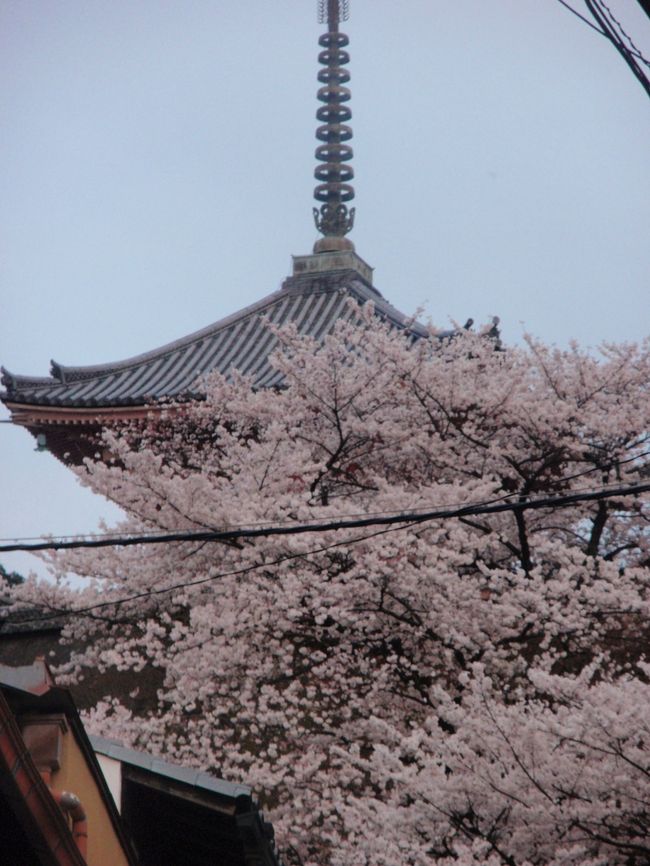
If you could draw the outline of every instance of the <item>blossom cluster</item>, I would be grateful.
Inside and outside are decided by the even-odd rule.
[[[557,507],[543,502],[565,495],[632,487],[648,478],[650,467],[650,346],[605,346],[599,358],[574,346],[564,351],[535,342],[502,351],[480,333],[418,340],[383,326],[368,308],[320,344],[284,328],[274,362],[285,378],[282,389],[256,392],[244,376],[212,377],[200,383],[205,399],[166,406],[143,425],[106,432],[107,462],[92,462],[80,472],[81,481],[123,507],[125,532],[221,530],[263,525],[303,527],[313,521],[402,514],[401,524],[257,537],[71,552],[50,558],[57,585],[30,583],[16,590],[22,604],[41,602],[58,611],[116,602],[70,619],[69,633],[87,646],[70,661],[71,676],[89,667],[160,673],[158,705],[138,714],[125,696],[110,696],[90,713],[93,729],[188,764],[252,784],[272,815],[286,859],[314,866],[393,866],[397,863],[493,866],[632,866],[650,862],[650,671],[645,660],[649,642],[650,513],[641,496],[624,494]],[[408,520],[415,511],[466,508],[461,517],[424,521]],[[476,505],[534,503],[542,505],[482,514]],[[70,571],[87,581],[81,590],[65,583]]]

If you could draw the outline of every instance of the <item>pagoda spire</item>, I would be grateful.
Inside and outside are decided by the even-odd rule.
[[[319,162],[313,174],[318,182],[314,190],[314,197],[321,206],[312,208],[316,227],[323,236],[314,244],[314,253],[335,251],[354,250],[354,244],[344,236],[353,228],[355,209],[347,206],[354,197],[354,189],[350,182],[355,174],[350,164],[353,154],[352,147],[347,143],[352,137],[352,130],[348,123],[352,115],[348,104],[352,93],[346,85],[350,79],[349,71],[344,68],[349,62],[349,54],[345,49],[349,42],[348,36],[339,31],[339,24],[349,17],[349,0],[318,0],[319,23],[327,23],[327,31],[319,39],[320,51],[318,59],[322,67],[318,74],[319,88],[317,96],[321,104],[316,115],[321,124],[317,129],[316,136],[320,143],[314,153]]]

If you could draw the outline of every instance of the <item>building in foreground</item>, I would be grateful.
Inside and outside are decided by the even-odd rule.
[[[169,866],[281,866],[274,847],[272,826],[264,820],[247,786],[229,783],[206,773],[177,766],[100,737],[88,737],[69,690],[58,687],[45,662],[40,660],[19,667],[0,664],[0,862],[17,866],[156,866],[163,863]]]

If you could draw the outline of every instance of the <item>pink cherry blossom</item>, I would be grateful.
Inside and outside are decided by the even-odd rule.
[[[649,511],[641,496],[621,495],[600,501],[390,525],[213,542],[195,541],[60,553],[50,559],[56,583],[29,582],[16,592],[17,605],[40,603],[53,610],[78,609],[109,601],[116,604],[72,617],[66,633],[89,642],[65,670],[74,679],[88,667],[160,673],[158,706],[139,716],[126,695],[108,696],[87,717],[92,730],[255,787],[271,816],[288,862],[337,866],[470,866],[635,866],[650,863],[650,671],[644,659],[649,643]],[[650,345],[605,346],[598,357],[575,346],[565,351],[529,339],[525,347],[498,351],[487,337],[466,332],[449,339],[414,340],[379,323],[369,307],[319,345],[285,328],[274,363],[284,375],[284,389],[256,392],[245,377],[211,378],[200,383],[206,399],[168,407],[142,427],[110,430],[105,437],[113,462],[88,464],[79,480],[124,508],[120,532],[201,531],[256,525],[302,525],[312,521],[524,501],[642,483],[650,474]],[[71,589],[65,578],[72,572],[84,580],[83,588]]]

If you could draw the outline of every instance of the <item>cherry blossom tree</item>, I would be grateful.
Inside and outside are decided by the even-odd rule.
[[[254,786],[271,812],[287,861],[340,866],[431,864],[633,866],[650,863],[649,517],[641,496],[623,492],[647,481],[650,470],[650,345],[605,345],[599,358],[574,346],[564,352],[529,339],[525,347],[499,351],[486,335],[461,332],[451,338],[419,339],[387,329],[368,306],[319,345],[285,328],[274,362],[284,375],[283,389],[256,392],[245,377],[202,381],[203,399],[167,407],[143,425],[106,433],[104,458],[80,472],[81,481],[125,509],[121,533],[190,532],[270,526],[289,529],[326,521],[401,514],[402,523],[272,535],[72,551],[51,556],[56,583],[28,582],[16,591],[21,603],[82,612],[69,618],[68,634],[88,639],[88,648],[70,661],[69,677],[82,676],[86,667],[128,669],[161,676],[158,706],[145,716],[134,713],[127,696],[108,696],[89,716],[94,731]],[[462,509],[457,517],[419,520],[418,513]],[[85,580],[85,588],[72,590],[65,579],[71,571]],[[605,499],[583,498],[594,490],[609,493]]]

